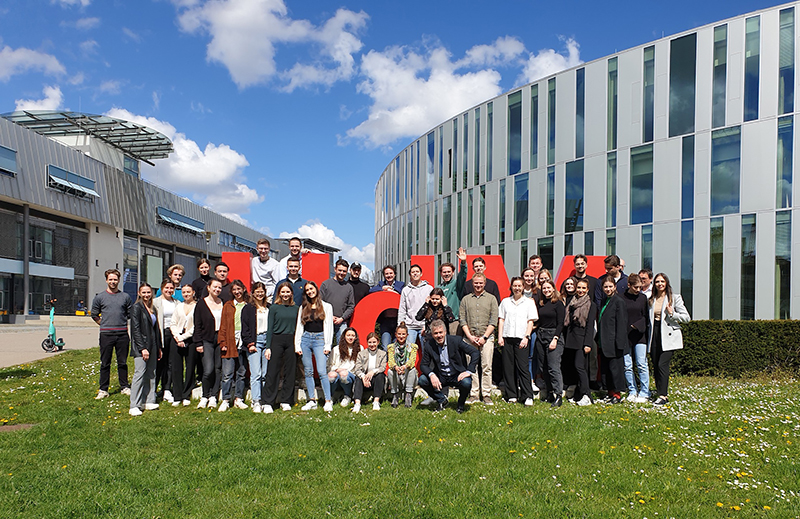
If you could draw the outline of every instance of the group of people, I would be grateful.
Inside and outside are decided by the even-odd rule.
[[[468,404],[492,405],[494,350],[502,349],[502,383],[507,401],[533,405],[535,394],[557,408],[567,396],[580,406],[593,404],[592,389],[606,389],[608,403],[619,403],[625,390],[629,401],[644,402],[650,398],[647,352],[653,361],[658,406],[668,402],[669,363],[673,352],[682,347],[680,324],[690,319],[680,296],[673,293],[667,276],[646,271],[626,276],[616,255],[605,257],[606,275],[598,280],[586,274],[587,257],[575,256],[575,273],[558,288],[538,256],[531,256],[528,267],[511,279],[509,297],[502,298],[497,283],[486,276],[483,258],[473,259],[474,276],[467,280],[467,252],[458,249],[458,266],[446,262],[439,267],[440,283],[434,287],[422,278],[422,267],[412,264],[407,284],[398,280],[394,266],[382,268],[383,279],[372,287],[360,279],[361,264],[337,260],[332,277],[319,285],[302,277],[302,241],[292,237],[289,255],[279,261],[271,257],[269,240],[259,240],[251,265],[252,286],[228,278],[229,267],[221,261],[212,268],[207,259],[198,260],[198,278],[183,285],[184,266],[172,265],[157,291],[147,283],[139,285],[136,302],[119,290],[120,272],[112,268],[105,273],[107,289],[95,296],[91,316],[100,324],[101,384],[96,399],[108,397],[112,353],[116,352],[121,392],[130,395],[130,415],[159,408],[159,398],[176,406],[189,406],[198,379],[203,392],[197,407],[226,411],[231,407],[269,414],[276,409],[291,410],[299,357],[307,400],[301,409],[332,411],[336,391],[342,391],[340,404],[356,413],[369,402],[378,411],[387,389],[392,407],[411,407],[417,386],[424,390],[437,411],[448,406],[448,387],[458,391],[457,412],[463,412]],[[363,339],[349,323],[358,301],[377,291],[399,292],[399,307],[382,312],[374,329]],[[128,343],[134,362],[133,383],[128,387],[127,365]],[[248,386],[251,397],[249,406],[244,400]]]

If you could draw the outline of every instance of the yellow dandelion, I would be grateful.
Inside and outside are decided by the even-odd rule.
[[[739,511],[741,510],[741,507],[737,505],[735,505],[730,508],[737,511]]]
[[[722,507],[724,506],[723,503],[719,502],[717,502],[716,505],[718,507]]]
[[[515,453],[518,451],[514,450],[509,450],[509,453]]]
[[[605,454],[605,451],[604,450],[600,450],[599,453],[601,454]]]
[[[640,499],[637,501],[642,504],[646,503],[645,502],[644,500]]]
[[[767,505],[766,505],[762,508],[765,510],[771,510],[771,507]]]

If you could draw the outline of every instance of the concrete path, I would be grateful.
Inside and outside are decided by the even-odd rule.
[[[49,323],[40,323],[34,324],[15,325],[5,324],[0,325],[0,368],[13,366],[58,355],[58,353],[47,353],[41,348],[41,344],[48,334]],[[98,346],[99,335],[99,327],[93,323],[88,327],[86,322],[78,326],[61,326],[56,318],[57,336],[63,338],[66,343],[63,351],[86,349]]]

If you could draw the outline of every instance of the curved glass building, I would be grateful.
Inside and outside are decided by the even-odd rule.
[[[668,274],[674,289],[682,294],[695,319],[780,319],[800,317],[800,287],[800,270],[792,261],[793,252],[800,252],[800,222],[793,204],[800,194],[794,178],[798,132],[794,131],[798,2],[740,16],[668,37],[569,69],[490,99],[436,126],[403,149],[385,168],[376,186],[376,269],[387,262],[406,272],[411,254],[434,254],[439,262],[454,260],[459,245],[472,254],[500,254],[510,275],[518,273],[532,254],[540,254],[546,268],[557,268],[565,254],[621,255],[629,273],[644,267]]]

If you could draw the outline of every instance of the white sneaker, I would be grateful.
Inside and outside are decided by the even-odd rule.
[[[271,414],[273,413],[273,409],[272,406],[267,404],[263,406],[262,411],[265,414]],[[256,412],[255,409],[254,407],[254,412]]]
[[[204,397],[202,397],[199,402],[197,406],[197,409],[203,409],[207,407],[209,402],[208,398]]]
[[[131,392],[130,387],[124,387],[126,388],[122,388],[120,392],[123,395],[130,396]]]
[[[326,401],[323,407],[323,410],[326,412],[332,412],[333,408],[333,404],[332,401]]]
[[[217,406],[217,398],[213,396],[208,399],[208,407],[216,408]]]
[[[629,393],[625,400],[632,403],[635,402],[638,397],[635,393]]]
[[[182,401],[182,405],[185,407],[190,406],[191,404],[191,400],[185,399]]]
[[[373,407],[372,405],[373,411],[379,411],[381,408],[380,400],[376,399],[373,402]]]
[[[151,411],[154,410],[158,410],[160,406],[158,405],[160,404],[152,403],[146,403],[145,406],[145,410]]]
[[[361,409],[361,404],[357,402],[353,405],[352,413],[359,413]]]
[[[300,409],[303,411],[308,411],[317,409],[318,406],[316,401],[314,400],[310,400]]]
[[[508,401],[508,403],[516,403],[518,402],[517,398],[509,398]]]
[[[524,403],[524,404],[526,407],[530,407],[533,406],[533,399],[531,398],[527,398]]]
[[[218,408],[218,412],[225,412],[229,409],[230,405],[228,401],[229,400],[223,400],[220,404]]]
[[[252,409],[253,413],[261,413],[262,411],[262,406],[257,402],[256,402],[252,404]]]
[[[285,412],[290,411],[291,411],[291,405],[287,403],[282,403],[281,406],[281,410]]]
[[[344,396],[341,402],[341,407],[348,407],[351,402],[351,398],[347,396]]]
[[[95,398],[96,400],[100,400],[108,397],[109,396],[109,392],[104,390],[99,390]]]
[[[648,403],[650,398],[642,396],[637,396],[634,402],[637,403]]]
[[[578,406],[587,406],[592,405],[592,401],[590,397],[588,395],[584,395],[577,403]]]
[[[177,407],[181,405],[181,401],[180,400],[176,400],[171,404],[173,408],[174,407]]]
[[[429,398],[425,398],[422,402],[421,400],[420,405],[424,406],[428,406],[434,403],[436,401],[431,397],[427,397]]]
[[[143,414],[141,410],[137,407],[135,407],[129,409],[129,415],[134,416],[140,416]]]
[[[171,392],[172,391],[166,390],[164,392],[163,400],[169,402],[169,403],[173,403],[174,402],[174,398]]]
[[[239,409],[248,409],[248,407],[241,398],[235,398],[233,406]]]

